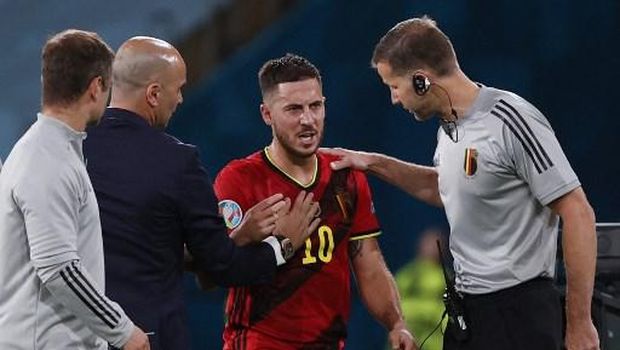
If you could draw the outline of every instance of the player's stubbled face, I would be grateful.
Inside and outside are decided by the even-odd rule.
[[[308,157],[313,155],[320,145],[323,134],[325,111],[325,99],[322,93],[322,87],[316,79],[312,78],[304,80],[279,84],[274,94],[270,108],[274,135],[283,148],[292,155],[298,157]]]

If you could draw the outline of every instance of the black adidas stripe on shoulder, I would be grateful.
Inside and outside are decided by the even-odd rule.
[[[533,138],[540,152],[548,163],[549,167],[553,167],[553,163],[545,150],[540,143],[538,139],[523,116],[518,112],[516,108],[515,108],[504,100],[501,98],[499,102],[509,108],[518,118],[522,123]]]
[[[505,124],[522,145],[539,174],[553,167],[553,163],[529,125],[520,113],[514,107],[501,98],[491,111],[491,114],[495,116]]]

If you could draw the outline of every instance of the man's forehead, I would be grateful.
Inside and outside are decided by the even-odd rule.
[[[395,78],[394,73],[391,66],[387,63],[385,62],[379,62],[376,67],[378,73],[383,81],[387,80],[385,79],[390,80]]]
[[[300,81],[281,83],[277,85],[273,92],[273,96],[274,100],[283,101],[296,101],[300,102],[305,101],[311,101],[323,98],[322,88],[319,82],[315,79],[307,79]]]

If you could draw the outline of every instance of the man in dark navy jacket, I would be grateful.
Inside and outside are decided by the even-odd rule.
[[[177,106],[182,102],[181,90],[186,78],[185,63],[177,50],[165,41],[147,37],[135,37],[124,43],[119,49],[113,65],[113,90],[111,102],[99,126],[90,129],[84,148],[88,169],[100,208],[104,242],[106,282],[109,296],[121,304],[128,314],[150,337],[152,349],[184,350],[189,347],[182,287],[184,247],[192,254],[196,268],[207,273],[215,283],[225,286],[267,282],[273,277],[277,265],[285,263],[286,256],[301,245],[309,233],[316,229],[318,207],[310,194],[301,194],[292,205],[290,200],[275,196],[252,208],[252,215],[248,212],[233,238],[238,242],[259,241],[239,248],[228,235],[211,184],[194,146],[184,144],[163,131]],[[271,236],[272,231],[281,235]]]

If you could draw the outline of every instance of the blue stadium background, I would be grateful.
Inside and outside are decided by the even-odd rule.
[[[256,79],[257,70],[265,60],[291,52],[306,56],[322,70],[327,101],[327,124],[324,144],[381,152],[423,164],[430,164],[435,144],[436,122],[418,123],[399,108],[390,105],[388,92],[368,63],[376,41],[399,20],[428,13],[451,38],[463,69],[471,78],[487,85],[514,91],[532,102],[548,117],[568,157],[579,176],[600,222],[620,221],[620,193],[617,179],[620,174],[619,135],[620,67],[620,1],[616,0],[523,0],[519,1],[501,0],[361,0],[357,1],[301,0],[290,11],[222,64],[207,78],[185,92],[185,101],[173,119],[169,132],[185,141],[198,145],[211,177],[230,159],[244,156],[269,143],[270,131],[261,121],[258,109],[260,101]],[[126,38],[140,34],[158,36],[174,42],[200,21],[202,12],[233,0],[145,0],[100,2],[77,0],[52,1],[32,0],[0,1],[0,48],[5,54],[0,60],[0,157],[5,159],[12,145],[31,122],[38,107],[39,71],[38,52],[47,35],[68,27],[96,30],[115,48]],[[389,266],[395,270],[411,258],[419,232],[428,226],[446,223],[442,212],[414,201],[401,192],[372,178],[375,203],[384,233],[380,241]],[[191,277],[187,275],[186,282],[189,313],[194,349],[220,349],[224,290],[204,293],[197,290]],[[385,343],[385,332],[368,314],[354,293],[348,345],[349,349],[382,349]]]
[[[436,123],[419,124],[403,111],[390,105],[388,92],[369,65],[370,56],[377,40],[398,21],[417,15],[430,14],[451,38],[463,69],[470,77],[486,85],[514,91],[537,105],[551,122],[596,211],[598,221],[620,221],[620,194],[616,180],[620,172],[617,135],[620,130],[618,110],[620,69],[619,30],[620,3],[616,1],[442,1],[402,1],[390,0],[342,1],[316,0],[303,3],[236,55],[208,79],[188,93],[171,126],[171,132],[188,142],[198,144],[212,177],[229,159],[241,157],[268,144],[271,131],[263,124],[258,111],[260,100],[256,78],[257,71],[264,60],[291,52],[306,56],[322,70],[327,106],[325,145],[377,151],[425,164],[430,164],[435,144]],[[410,258],[418,233],[426,226],[445,223],[442,212],[415,202],[394,188],[372,179],[375,203],[385,233],[380,241],[390,267],[396,269]],[[220,331],[223,291],[205,295],[192,290],[192,281],[188,280],[189,311],[194,329],[194,344],[204,348],[211,348]],[[380,349],[385,343],[385,332],[368,314],[355,294],[349,332],[348,349]]]

